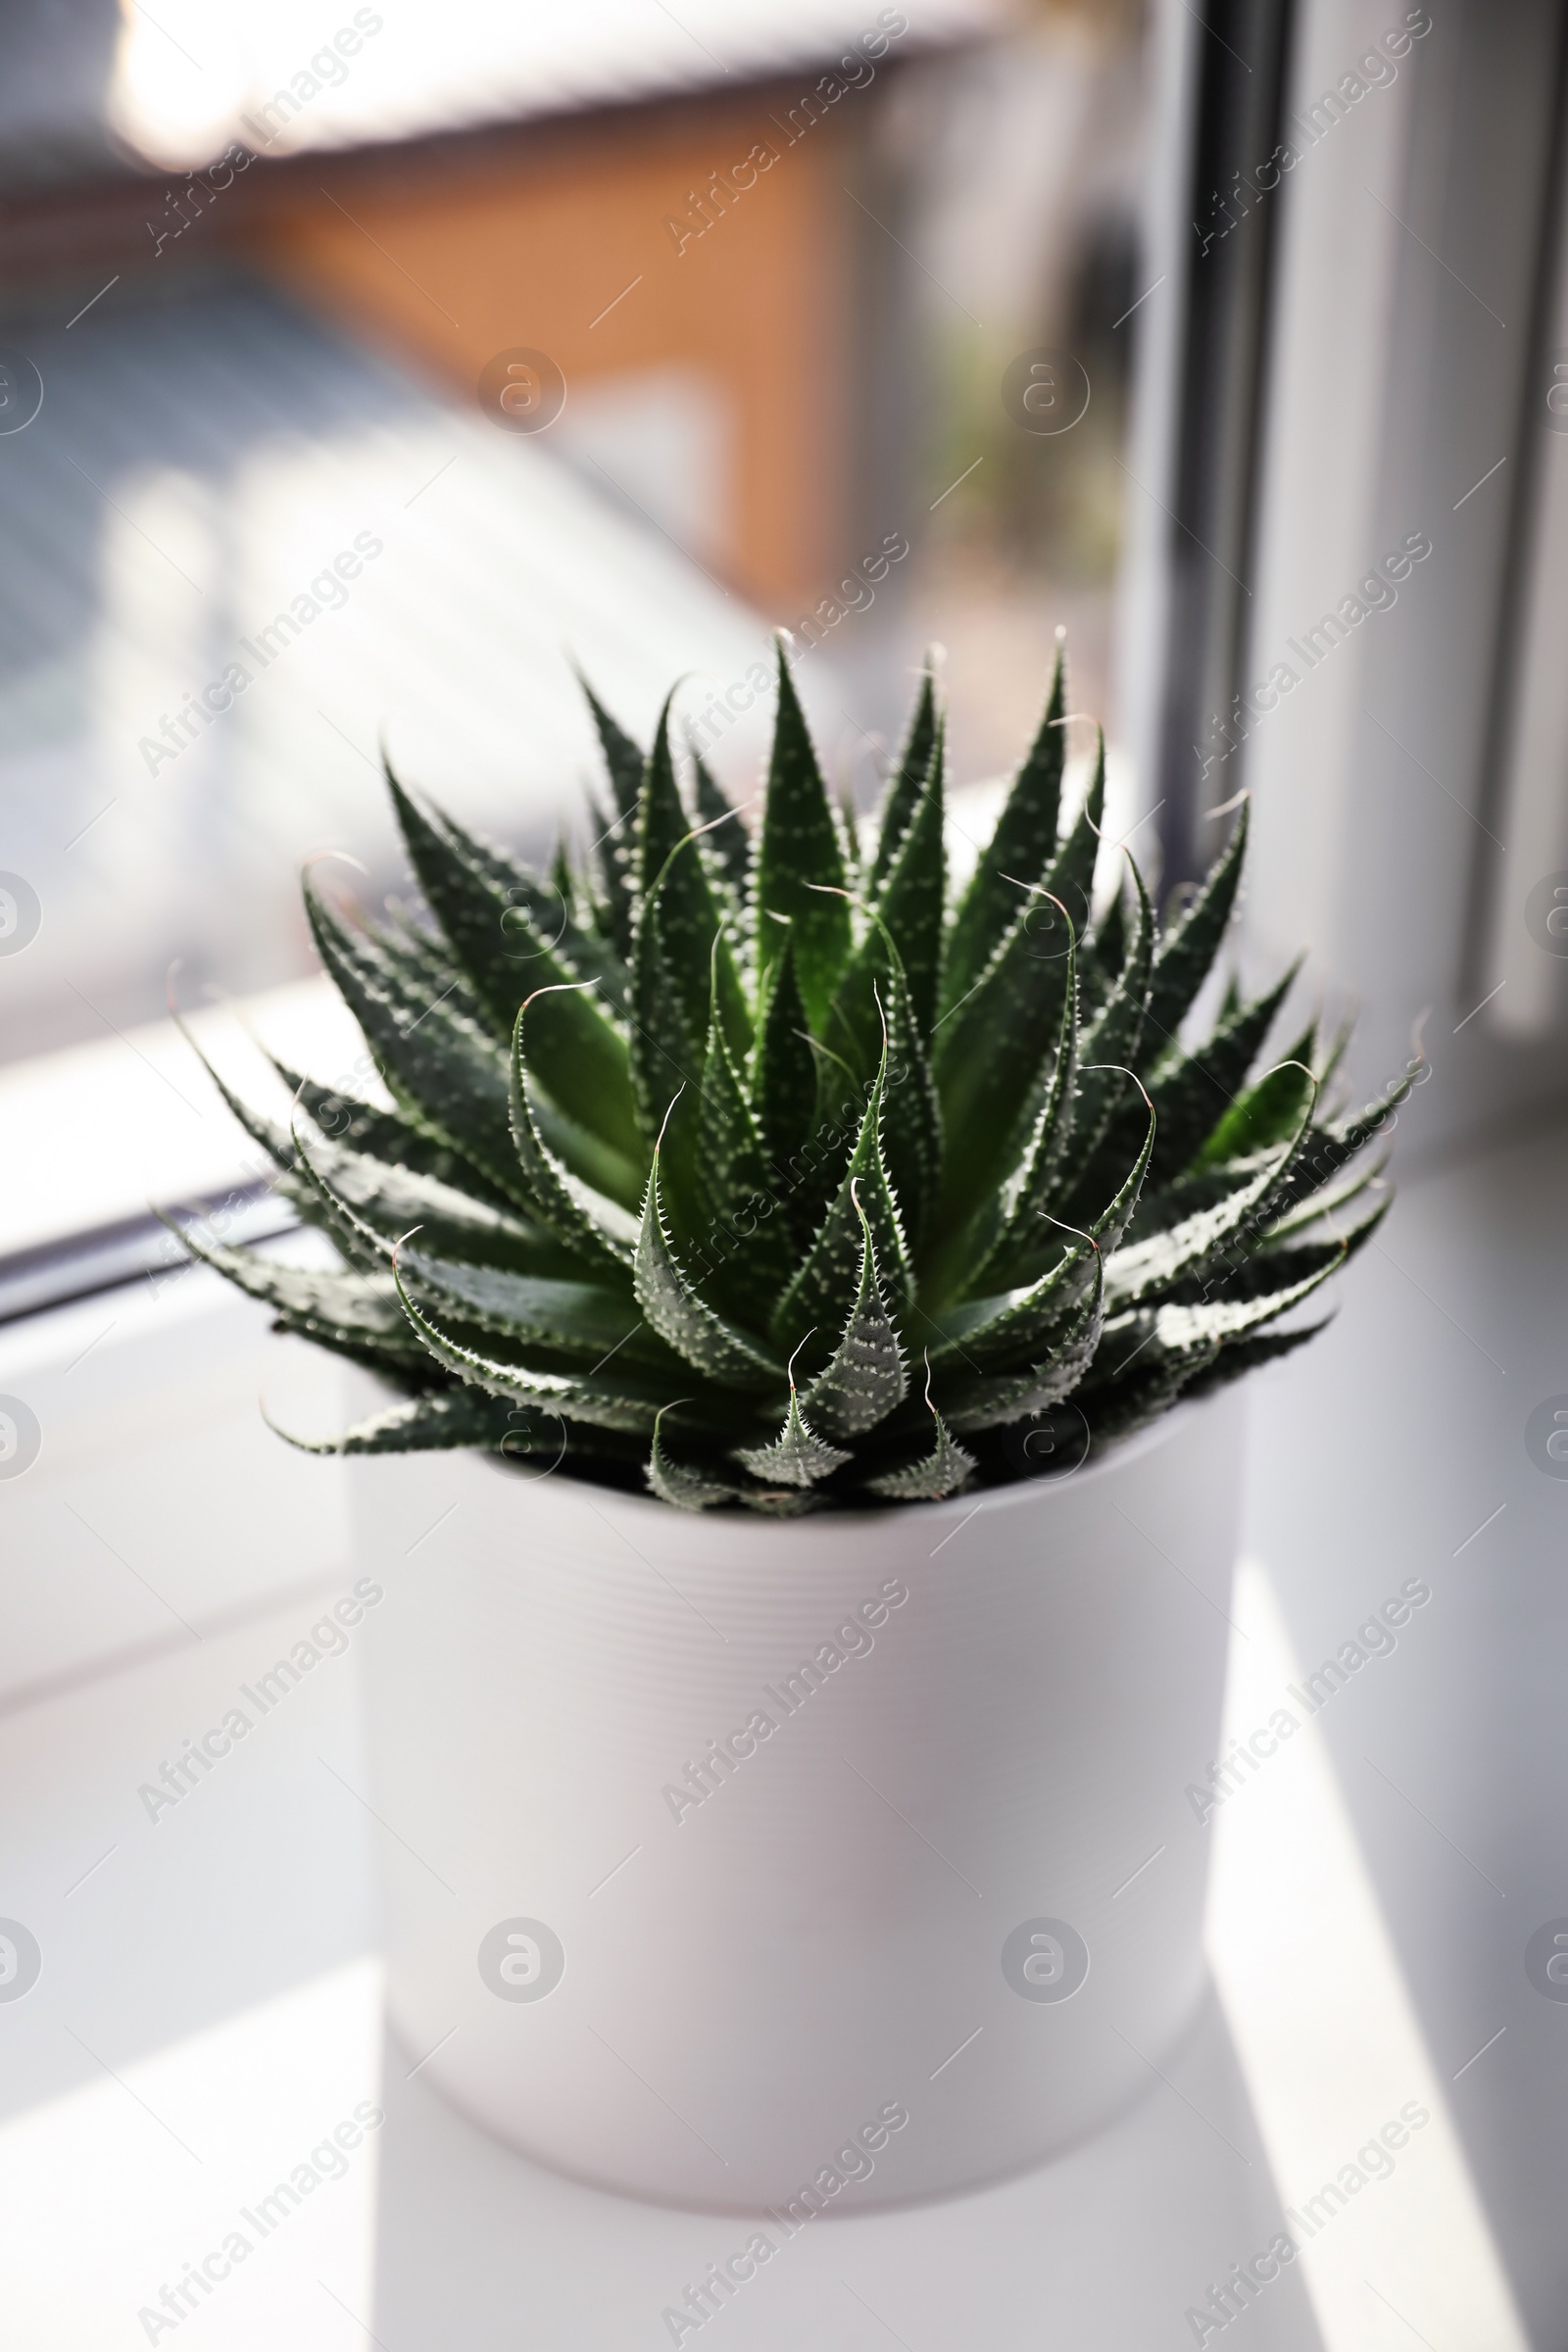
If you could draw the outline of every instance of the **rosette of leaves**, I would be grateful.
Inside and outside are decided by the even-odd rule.
[[[1310,1336],[1281,1325],[1369,1236],[1386,1202],[1366,1155],[1417,1070],[1353,1117],[1324,1104],[1334,1060],[1312,1026],[1266,1056],[1293,973],[1254,998],[1210,987],[1211,1020],[1193,1026],[1235,907],[1248,834],[1245,804],[1204,883],[1160,922],[1131,857],[1102,852],[1103,748],[1077,808],[1063,814],[1064,685],[1060,651],[1040,728],[963,887],[949,882],[944,713],[930,664],[876,822],[862,827],[826,790],[780,641],[774,733],[759,820],[750,834],[701,760],[678,754],[667,703],[646,755],[589,694],[610,782],[595,849],[541,875],[387,777],[424,911],[352,920],[306,875],[306,909],[321,960],[362,1027],[386,1099],[364,1100],[277,1065],[296,1101],[288,1128],[225,1097],[279,1168],[278,1186],[335,1247],[331,1271],[191,1239],[190,1247],[297,1332],[380,1373],[396,1399],[323,1449],[352,1453],[471,1446],[639,1488],[686,1510],[737,1503],[764,1512],[914,1502],[1039,1468],[1034,1434],[1066,1421],[1097,1448]]]

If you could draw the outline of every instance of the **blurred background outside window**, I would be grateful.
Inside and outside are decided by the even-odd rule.
[[[540,856],[563,827],[581,836],[597,765],[572,663],[643,738],[670,683],[737,799],[756,789],[768,697],[744,684],[775,624],[797,632],[802,687],[836,783],[869,806],[926,644],[945,643],[959,784],[1000,777],[1035,725],[1058,621],[1068,625],[1076,709],[1115,720],[1109,650],[1128,481],[1122,466],[1151,93],[1141,8],[930,0],[884,10],[851,0],[733,0],[671,14],[633,0],[556,12],[484,6],[354,10],[171,1],[156,14],[87,1],[12,13],[0,135],[7,258],[1,294],[13,418],[45,387],[36,418],[0,439],[0,806],[5,860],[37,897],[37,942],[0,967],[8,1061],[157,1018],[172,958],[185,999],[270,988],[314,968],[296,889],[300,859],[326,845],[355,852],[382,890],[400,879],[376,772],[382,753],[461,815]],[[1071,352],[1081,372],[1024,380],[1005,408],[998,388],[1018,354]]]

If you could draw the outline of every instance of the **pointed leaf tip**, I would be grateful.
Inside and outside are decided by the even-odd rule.
[[[851,1179],[851,1199],[861,1225],[862,1250],[858,1288],[833,1358],[808,1389],[806,1400],[815,1421],[830,1438],[843,1439],[860,1435],[877,1425],[903,1399],[908,1384],[903,1347],[882,1292],[869,1221],[858,1197],[858,1179]]]
[[[801,705],[781,646],[778,663],[778,702],[755,875],[759,958],[764,971],[782,953],[785,939],[793,936],[799,988],[812,1025],[819,1026],[852,948],[853,932],[848,902],[830,893],[844,891],[847,879],[837,826]]]
[[[666,1414],[688,1399],[679,1399],[660,1409],[655,1422],[649,1458],[644,1467],[647,1484],[658,1498],[686,1511],[699,1512],[736,1498],[736,1486],[715,1479],[704,1471],[675,1462],[663,1449],[662,1425]]]
[[[799,1488],[808,1488],[851,1460],[852,1454],[833,1446],[818,1436],[803,1416],[797,1392],[792,1385],[785,1422],[778,1438],[766,1446],[735,1449],[735,1458],[759,1479]]]
[[[976,1466],[975,1457],[953,1438],[940,1412],[934,1410],[935,1436],[931,1452],[921,1460],[866,1481],[867,1490],[891,1501],[939,1501],[958,1493],[970,1479]]]

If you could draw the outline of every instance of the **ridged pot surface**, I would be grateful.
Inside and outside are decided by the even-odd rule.
[[[1179,1411],[1096,1466],[929,1506],[770,1523],[729,1512],[697,1518],[557,1474],[532,1480],[470,1456],[380,1458],[355,1464],[360,1563],[385,1590],[367,1617],[374,1806],[382,1819],[393,2018],[425,2078],[505,2141],[558,2169],[628,2193],[705,2206],[783,2207],[805,2187],[827,2203],[854,2178],[854,2205],[952,2191],[1044,2158],[1096,2129],[1147,2087],[1200,2001],[1206,1839],[1183,1792],[1216,1754],[1236,1525],[1241,1405],[1230,1393]]]

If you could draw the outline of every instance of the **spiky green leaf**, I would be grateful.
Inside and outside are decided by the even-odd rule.
[[[1058,1172],[1072,1141],[1078,1089],[1078,1003],[1075,948],[1069,943],[1067,977],[1056,1048],[1032,1132],[1018,1167],[1004,1185],[982,1205],[979,1223],[992,1245],[975,1259],[980,1269],[1014,1250],[1020,1230],[1034,1231],[1058,1188]]]
[[[647,765],[638,812],[636,883],[641,923],[649,908],[657,906],[663,985],[675,991],[683,1029],[700,1041],[706,1033],[710,991],[715,985],[731,1051],[743,1054],[751,1044],[751,1022],[720,906],[710,880],[703,850],[688,821],[674,774],[669,703],[665,702]],[[638,978],[637,1016],[646,1020],[647,1001]]]
[[[1045,710],[1035,741],[1015,776],[988,848],[982,853],[955,915],[948,948],[943,1008],[947,1010],[959,1001],[986,968],[1016,917],[1018,886],[1041,881],[1055,853],[1065,744],[1065,660],[1060,640]]]
[[[396,1112],[368,1102],[339,1087],[326,1087],[299,1073],[273,1055],[269,1056],[279,1078],[322,1136],[368,1158],[425,1175],[458,1192],[507,1210],[515,1206],[514,1198],[492,1184],[466,1156]],[[293,1143],[284,1138],[292,1160]]]
[[[1221,1021],[1206,1044],[1191,1054],[1180,1054],[1154,1077],[1151,1091],[1161,1125],[1155,1180],[1158,1184],[1187,1168],[1211,1135],[1215,1140],[1215,1158],[1245,1157],[1271,1145],[1294,1124],[1294,1100],[1288,1087],[1266,1096],[1277,1124],[1265,1133],[1255,1113],[1237,1119],[1237,1098],[1296,977],[1294,968],[1263,996],[1241,1005]]]
[[[702,1214],[701,1235],[692,1237],[701,1257],[712,1264],[712,1297],[743,1318],[752,1313],[763,1322],[788,1268],[790,1248],[785,1218],[778,1210],[772,1179],[747,1097],[725,1043],[715,1008],[710,1018],[696,1134],[694,1180]],[[694,1263],[697,1280],[705,1273]]]
[[[624,1037],[615,1029],[594,989],[566,987],[581,975],[556,952],[556,940],[570,918],[564,901],[548,935],[513,890],[503,891],[483,869],[449,819],[439,825],[429,820],[388,771],[388,781],[412,863],[442,930],[502,1037],[509,1037],[520,1002],[547,987],[557,991],[542,1003],[532,1035],[532,1060],[539,1082],[571,1119],[628,1158],[640,1150]]]
[[[655,1150],[632,1271],[636,1298],[653,1330],[689,1364],[710,1379],[748,1391],[765,1390],[782,1384],[783,1368],[771,1354],[737,1326],[724,1319],[695,1292],[679,1260],[665,1223],[661,1197],[660,1152]]]
[[[645,1475],[649,1488],[659,1498],[684,1511],[699,1512],[736,1498],[737,1489],[733,1483],[721,1481],[705,1470],[677,1463],[668,1455],[662,1444],[662,1425],[666,1412],[673,1408],[664,1406],[656,1419]]]
[[[923,1038],[930,1035],[935,1021],[943,948],[943,922],[946,885],[944,773],[944,728],[938,721],[927,773],[877,903],[877,912],[896,946],[905,972],[916,1022]]]
[[[1243,1095],[1233,1100],[1211,1130],[1197,1162],[1201,1167],[1224,1166],[1234,1161],[1250,1159],[1294,1131],[1297,1104],[1304,1073],[1302,1064],[1292,1057],[1266,1072]]]
[[[358,939],[324,906],[308,881],[304,892],[314,938],[327,970],[356,1016],[390,1087],[432,1132],[472,1160],[504,1191],[518,1198],[514,1159],[507,1146],[506,1055],[486,1034],[437,1001],[421,1003],[368,941]]]
[[[744,905],[749,889],[751,850],[747,829],[700,755],[692,753],[697,812],[707,851],[719,876],[731,892],[737,906]]]
[[[787,1171],[808,1137],[812,1125],[816,1094],[816,1074],[806,1009],[799,991],[794,942],[787,937],[782,953],[768,970],[752,1072],[752,1098],[763,1152],[776,1170]]]
[[[959,1206],[1004,1179],[1022,1146],[1019,1125],[1036,1097],[1042,1063],[1056,1038],[1068,973],[1067,948],[1084,927],[1098,848],[1104,788],[1103,742],[1084,808],[1043,881],[1023,894],[1020,908],[982,978],[940,1024],[933,1061],[947,1140],[943,1223],[951,1230],[960,1226]]]
[[[933,1063],[946,1140],[943,1226],[956,1229],[961,1210],[1004,1180],[1025,1142],[1021,1130],[1059,1034],[1066,996],[1073,926],[1053,896],[1025,903],[986,977],[937,1031]]]
[[[1137,914],[1130,939],[1126,942],[1113,984],[1083,1038],[1074,1124],[1073,1166],[1064,1170],[1054,1195],[1058,1208],[1081,1171],[1097,1169],[1097,1155],[1122,1103],[1132,1102],[1137,1092],[1132,1074],[1140,1058],[1155,937],[1153,910],[1137,866],[1129,858]]]
[[[502,1268],[472,1265],[442,1258],[411,1241],[400,1250],[398,1262],[408,1290],[429,1307],[449,1306],[466,1322],[516,1343],[600,1362],[615,1357],[631,1343],[626,1361],[635,1362],[649,1350],[638,1347],[644,1324],[628,1290],[557,1278],[521,1275]]]
[[[1204,882],[1160,945],[1154,962],[1147,1023],[1149,1053],[1155,1055],[1175,1046],[1179,1029],[1211,969],[1235,907],[1249,832],[1250,803],[1244,801],[1229,840]]]
[[[1318,1090],[1309,1072],[1295,1065],[1285,1065],[1294,1086],[1295,1123],[1280,1153],[1267,1157],[1258,1172],[1227,1192],[1218,1202],[1117,1251],[1109,1276],[1111,1297],[1118,1303],[1136,1303],[1184,1280],[1197,1268],[1262,1237],[1270,1221],[1268,1207],[1304,1138]]]
[[[660,895],[657,891],[640,907],[633,953],[630,1016],[630,1073],[639,1125],[648,1148],[662,1131],[671,1103],[687,1088],[694,1102],[701,1088],[705,1026],[692,1026],[683,993],[676,985],[673,964],[664,945]]]
[[[944,1401],[953,1429],[965,1433],[1005,1426],[1039,1414],[1072,1395],[1092,1363],[1100,1343],[1104,1320],[1103,1260],[1095,1256],[1092,1283],[1064,1322],[1056,1325],[1049,1341],[1041,1337],[1029,1344],[1033,1357],[1020,1370],[967,1378],[951,1378],[945,1389]]]
[[[764,973],[782,954],[787,937],[794,942],[797,984],[812,1026],[821,1024],[852,947],[851,911],[845,899],[831,894],[847,889],[847,877],[834,816],[781,643],[777,650],[778,708],[755,877],[757,943],[760,967]]]
[[[634,881],[636,809],[645,766],[645,755],[609,712],[585,679],[580,678],[602,747],[613,798],[613,816],[597,845],[599,866],[606,885],[605,917],[611,941],[622,961],[630,961],[636,904]]]
[[[861,1210],[862,1253],[859,1286],[835,1352],[822,1372],[811,1383],[804,1399],[813,1421],[831,1439],[855,1438],[877,1426],[903,1398],[908,1383],[902,1343],[882,1293],[869,1221]]]
[[[975,1457],[954,1440],[940,1411],[934,1412],[935,1436],[929,1454],[897,1470],[870,1477],[864,1482],[868,1491],[892,1502],[920,1502],[942,1500],[963,1490],[976,1466]]]
[[[297,1163],[336,1224],[363,1242],[376,1257],[388,1260],[400,1237],[418,1226],[428,1247],[460,1262],[490,1264],[547,1276],[571,1270],[571,1255],[545,1226],[514,1209],[500,1208],[435,1177],[345,1148],[318,1134],[305,1144],[295,1130]]]
[[[876,848],[868,879],[869,891],[875,899],[892,870],[909,823],[926,785],[939,723],[934,654],[928,653],[922,670],[916,701],[878,822]]]
[[[609,1429],[647,1434],[652,1431],[661,1400],[657,1394],[640,1390],[639,1383],[586,1373],[557,1374],[516,1358],[469,1347],[423,1310],[399,1276],[399,1294],[406,1315],[432,1358],[463,1381],[531,1408]]]
[[[630,1263],[635,1225],[618,1205],[575,1179],[544,1142],[530,1096],[527,1037],[532,999],[518,1008],[513,1034],[509,1093],[509,1123],[523,1194],[535,1217],[566,1249],[589,1265],[611,1269]]]
[[[798,1396],[792,1385],[784,1425],[777,1439],[765,1446],[735,1448],[735,1458],[759,1479],[791,1487],[807,1488],[812,1486],[852,1459],[853,1454],[829,1444],[812,1430],[801,1411]]]
[[[799,1348],[816,1334],[816,1361],[825,1360],[831,1347],[830,1335],[843,1329],[858,1292],[864,1224],[869,1223],[881,1279],[895,1306],[910,1293],[911,1277],[901,1218],[888,1182],[882,1148],[882,1110],[887,1072],[885,1059],[870,1091],[849,1164],[808,1253],[781,1296],[772,1319],[771,1335],[779,1348]]]
[[[302,1336],[335,1344],[341,1348],[418,1363],[422,1353],[406,1327],[392,1278],[292,1266],[248,1249],[236,1249],[206,1240],[197,1226],[170,1226],[191,1256],[213,1268],[250,1296],[270,1304],[285,1328]]]
[[[1315,1258],[1308,1274],[1248,1299],[1222,1298],[1189,1305],[1169,1303],[1133,1309],[1108,1319],[1105,1328],[1106,1356],[1103,1366],[1096,1366],[1101,1379],[1122,1373],[1147,1350],[1150,1365],[1178,1360],[1209,1346],[1236,1340],[1288,1312],[1323,1284],[1343,1263],[1347,1252],[1342,1245]]]

